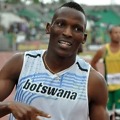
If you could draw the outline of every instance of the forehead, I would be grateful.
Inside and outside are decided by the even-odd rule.
[[[113,27],[112,31],[119,31],[120,33],[120,27],[118,26],[114,27]]]
[[[86,24],[86,19],[84,14],[80,11],[76,10],[72,8],[66,7],[61,7],[63,8],[59,8],[56,12],[54,16],[54,17],[53,21],[57,19],[67,19],[77,21],[79,22],[77,23],[81,22],[79,23]]]
[[[116,32],[120,32],[120,26],[114,26],[110,28],[109,32],[111,33]]]

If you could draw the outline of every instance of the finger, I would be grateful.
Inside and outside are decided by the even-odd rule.
[[[41,120],[40,117],[41,116],[36,116],[36,120]]]
[[[37,115],[37,116],[48,117],[46,118],[51,118],[51,115],[42,111],[38,110],[36,111]]]

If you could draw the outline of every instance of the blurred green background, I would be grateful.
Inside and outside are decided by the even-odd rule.
[[[0,51],[16,51],[16,50],[20,51],[34,49],[39,49],[44,48],[41,46],[47,46],[48,42],[48,35],[46,35],[45,31],[46,23],[51,21],[51,19],[54,13],[54,10],[66,1],[67,0],[60,0],[54,1],[56,0],[51,0],[51,3],[44,3],[44,0],[1,0],[0,3]],[[85,51],[86,50],[97,50],[101,45],[110,41],[107,31],[108,27],[111,25],[120,24],[120,5],[115,4],[105,5],[99,5],[95,6],[95,5],[91,6],[82,4],[82,6],[84,9],[86,13],[87,19],[87,27],[86,31],[88,35],[87,41],[83,46]]]

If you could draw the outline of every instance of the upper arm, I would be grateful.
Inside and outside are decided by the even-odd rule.
[[[0,71],[0,101],[4,100],[5,98],[9,96],[9,95],[12,91],[15,85],[16,84],[17,84],[19,76],[22,66],[23,58],[23,54],[15,54],[12,58],[11,56],[11,60],[10,58],[2,68]]]
[[[108,94],[107,87],[106,83],[102,75],[100,75],[97,71],[93,70],[91,70],[91,73],[89,77],[89,82],[88,86],[89,84],[88,90],[89,88],[89,108],[90,120],[109,120],[109,119],[106,107],[108,98]]]
[[[96,65],[99,60],[103,57],[105,51],[105,47],[103,47],[97,51],[93,57],[91,61],[91,66],[97,70]]]

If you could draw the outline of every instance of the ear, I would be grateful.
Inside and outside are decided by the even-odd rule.
[[[51,27],[50,23],[47,23],[46,28],[46,34],[49,34],[50,32],[50,25]]]
[[[86,41],[87,37],[87,33],[84,33],[84,38],[82,42],[83,45]]]

